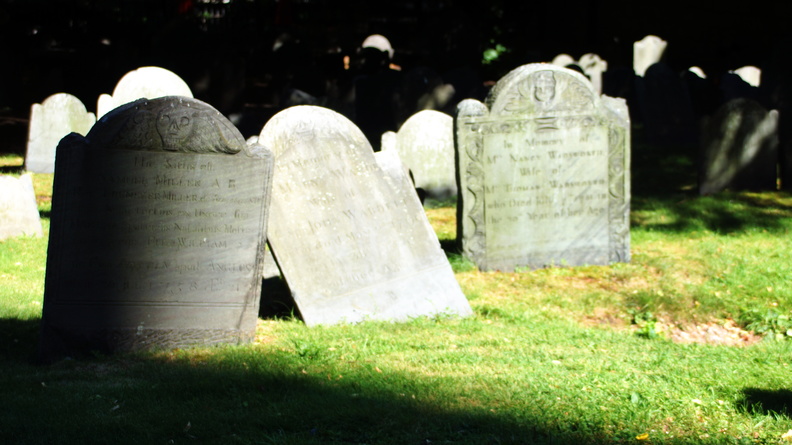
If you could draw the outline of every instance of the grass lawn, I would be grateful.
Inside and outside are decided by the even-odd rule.
[[[688,153],[638,147],[633,151],[632,260],[630,264],[546,269],[515,273],[481,272],[453,250],[455,208],[445,202],[426,209],[475,314],[468,318],[425,317],[405,323],[370,323],[309,328],[293,317],[260,319],[255,342],[246,345],[131,354],[36,366],[30,360],[37,341],[43,291],[52,175],[33,175],[46,237],[0,240],[0,352],[0,443],[17,444],[568,444],[787,444],[786,433],[792,429],[792,291],[788,278],[792,264],[792,196],[781,192],[727,193],[701,198],[691,191],[696,177]],[[0,168],[13,175],[22,161],[18,156],[2,156]]]

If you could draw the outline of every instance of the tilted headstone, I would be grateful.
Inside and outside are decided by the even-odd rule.
[[[778,112],[774,110],[768,111],[755,101],[748,99],[735,99],[726,103],[710,118],[702,123],[702,154],[699,169],[699,194],[706,195],[719,192],[727,188],[735,190],[775,190],[777,186],[778,154]]]
[[[58,93],[47,98],[40,104],[33,104],[31,109],[27,149],[25,160],[25,170],[36,173],[54,173],[55,153],[58,142],[65,136],[73,132],[85,135],[95,123],[96,119],[95,115],[86,111],[85,105],[75,96],[65,93]]]
[[[415,187],[424,190],[429,198],[441,199],[456,195],[456,186],[453,135],[453,118],[444,113],[432,110],[424,110],[413,115],[403,124],[397,133],[391,132],[384,133],[382,139],[382,149],[387,150],[391,149],[396,150],[402,162],[411,172]]]
[[[467,316],[471,311],[445,255],[402,166],[389,162],[386,171],[378,165],[371,146],[361,131],[352,122],[332,110],[313,106],[299,106],[287,109],[274,116],[262,129],[259,141],[272,149],[276,159],[268,237],[273,253],[305,323],[310,325],[381,320],[399,321],[418,316],[430,316],[445,313]],[[394,151],[381,154],[392,159]]]
[[[652,35],[647,35],[642,40],[634,42],[633,47],[633,67],[634,71],[637,76],[643,76],[648,68],[652,65],[661,61],[664,52],[668,43],[659,37]]]
[[[18,177],[4,175],[0,176],[0,240],[20,236],[29,236],[42,237],[42,227],[31,176],[29,173]]]
[[[45,285],[40,354],[44,360],[96,351],[107,352],[250,341],[254,335],[260,298],[267,215],[273,160],[271,153],[259,145],[248,145],[235,127],[215,109],[198,100],[180,97],[136,101],[107,113],[84,138],[72,133],[59,143],[53,191],[53,203]]]
[[[176,74],[169,70],[159,67],[147,66],[128,72],[120,79],[111,95],[103,94],[99,96],[97,104],[97,118],[101,118],[107,112],[127,103],[143,98],[151,99],[168,96],[179,96],[192,98],[193,94],[187,83]]]
[[[513,70],[496,84],[485,104],[474,100],[460,102],[456,123],[459,191],[457,234],[464,255],[471,259],[483,270],[511,271],[521,268],[537,268],[553,265],[605,264],[629,261],[630,145],[630,127],[627,106],[623,100],[597,95],[588,80],[580,73],[546,64],[529,64]]]

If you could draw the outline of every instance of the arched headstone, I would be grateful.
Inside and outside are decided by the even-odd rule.
[[[58,93],[47,98],[40,104],[32,104],[31,111],[25,165],[25,170],[36,173],[54,173],[55,151],[59,141],[65,136],[73,132],[85,135],[91,128],[97,119],[94,113],[87,112],[84,104],[75,96],[65,93]]]
[[[597,95],[586,77],[573,71],[547,64],[529,64],[513,70],[496,84],[486,104],[470,99],[459,104],[456,122],[459,201],[458,205],[457,236],[464,254],[485,270],[509,270],[559,265],[606,264],[629,260],[630,144],[630,127],[627,107],[623,100]]]
[[[382,143],[383,150],[393,149],[397,151],[401,160],[411,173],[416,187],[425,191],[428,197],[441,199],[456,195],[456,186],[453,135],[453,118],[444,113],[432,110],[423,110],[410,117],[401,127],[397,133],[389,132],[383,134]]]
[[[57,152],[42,322],[40,353],[43,360],[91,353],[245,342],[253,338],[258,316],[272,161],[271,153],[259,145],[248,145],[235,127],[215,109],[193,98],[166,97],[133,102],[110,112],[84,137],[72,133],[61,141]]]
[[[160,67],[148,66],[128,72],[120,79],[111,95],[103,94],[98,98],[97,107],[97,118],[101,118],[107,112],[127,103],[143,98],[151,99],[168,96],[179,96],[192,98],[193,94],[187,83],[176,74],[169,70]]]
[[[402,321],[412,317],[443,314],[469,315],[471,311],[437,238],[395,152],[391,150],[375,154],[362,132],[350,120],[331,110],[313,106],[300,106],[287,109],[274,116],[262,130],[258,141],[272,148],[276,159],[268,237],[273,253],[305,323],[309,325],[376,320]]]

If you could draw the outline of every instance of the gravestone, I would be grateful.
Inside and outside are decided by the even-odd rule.
[[[151,99],[168,96],[179,96],[193,98],[190,86],[176,74],[164,68],[152,66],[146,66],[126,73],[119,81],[114,89],[112,95],[103,94],[99,96],[97,104],[97,118],[101,118],[107,112],[127,103],[143,98]]]
[[[58,146],[45,286],[40,355],[43,360],[98,351],[103,352],[166,348],[250,341],[254,334],[261,291],[266,223],[273,159],[271,153],[259,145],[248,145],[235,127],[215,109],[193,98],[166,97],[129,103],[103,116],[85,137],[74,134],[65,137]]]
[[[352,122],[332,110],[313,106],[300,106],[287,109],[274,116],[262,129],[259,140],[274,151],[276,159],[268,237],[273,253],[305,323],[309,326],[371,320],[399,321],[413,317],[443,314],[469,315],[471,311],[445,255],[401,164],[393,166],[393,151],[383,153],[389,166],[383,171],[363,133]]]
[[[4,175],[0,176],[0,240],[20,236],[29,236],[42,237],[42,227],[31,176],[30,174],[24,174],[18,177]]]
[[[425,192],[427,197],[435,199],[441,199],[456,195],[456,186],[453,135],[453,118],[443,113],[432,110],[423,110],[410,117],[401,127],[397,133],[391,132],[384,133],[382,139],[382,150],[395,150],[405,166],[411,173],[415,186]]]
[[[652,65],[661,61],[664,52],[668,43],[659,37],[652,35],[647,35],[642,40],[634,42],[633,47],[633,67],[634,71],[637,76],[643,76],[648,68]]]
[[[743,66],[743,67],[730,71],[736,74],[746,82],[753,87],[759,87],[761,82],[761,70],[754,66]]]
[[[65,93],[58,93],[47,98],[40,104],[33,104],[31,109],[25,166],[25,170],[36,173],[54,173],[55,151],[58,142],[71,131],[85,136],[96,121],[95,115],[86,111],[84,104],[75,96]]]
[[[649,143],[661,145],[686,145],[696,147],[698,132],[698,124],[694,111],[693,103],[686,85],[682,78],[669,66],[662,62],[657,62],[647,69],[643,77],[636,77],[636,89],[638,104],[645,130],[645,138]]]
[[[471,259],[483,270],[513,271],[520,268],[537,268],[554,265],[606,264],[629,261],[630,145],[629,116],[625,101],[596,94],[588,80],[580,73],[546,64],[528,64],[514,70],[497,82],[485,104],[471,99],[460,103],[456,122],[459,201],[457,207],[457,236],[464,255]]]
[[[603,60],[598,54],[588,53],[583,55],[577,63],[582,69],[584,73],[590,80],[597,94],[601,94],[602,92],[603,73],[606,71],[608,66],[607,61]]]
[[[566,67],[569,65],[577,63],[574,58],[567,54],[563,53],[558,55],[552,60],[551,64],[562,67]]]
[[[778,152],[778,114],[776,110],[767,111],[758,103],[752,100],[742,98],[731,100],[718,109],[716,113],[702,123],[702,152],[699,169],[699,194],[704,195],[716,193],[728,188],[735,190],[775,190],[777,186]]]

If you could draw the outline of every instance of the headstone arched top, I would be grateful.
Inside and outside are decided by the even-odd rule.
[[[160,97],[173,96],[193,97],[191,89],[183,79],[173,72],[164,68],[153,66],[145,66],[126,73],[118,82],[111,95],[103,94],[99,96],[97,104],[97,117],[101,117],[108,112],[124,104],[143,98],[151,99]]]
[[[549,64],[530,64],[519,67],[507,74],[495,85],[487,99],[486,103],[492,115],[503,115],[564,114],[582,112],[593,109],[598,104],[598,96],[591,84],[583,75],[572,70]]]
[[[168,96],[150,100],[142,99],[121,106],[104,115],[93,127],[87,137],[94,145],[113,149],[158,150],[198,153],[223,153],[232,154],[240,152],[248,146],[243,136],[221,113],[209,105],[199,100],[180,96]]]

